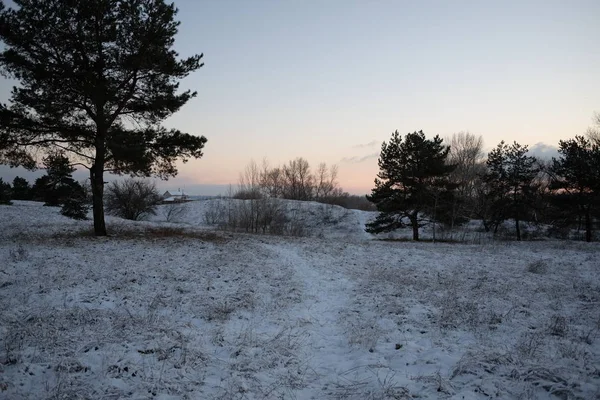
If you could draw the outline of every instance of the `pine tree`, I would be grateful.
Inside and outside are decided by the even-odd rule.
[[[396,130],[388,143],[383,142],[378,163],[380,171],[375,180],[375,187],[367,198],[376,205],[380,213],[374,222],[367,224],[366,230],[371,233],[388,232],[405,226],[403,219],[408,218],[413,231],[413,240],[419,240],[419,228],[423,222],[421,213],[433,216],[437,209],[437,202],[441,198],[447,199],[450,194],[447,177],[454,168],[453,164],[449,166],[446,162],[450,147],[442,145],[443,140],[437,135],[432,140],[426,139],[422,131],[407,134],[403,140]]]
[[[43,175],[35,180],[31,190],[32,194],[32,199],[35,201],[45,201],[46,193],[49,189],[50,179],[47,175]]]
[[[487,195],[490,200],[490,207],[488,217],[497,228],[500,223],[509,218],[514,218],[517,240],[522,240],[520,221],[526,217],[527,210],[532,206],[535,190],[534,181],[540,171],[535,157],[527,156],[528,148],[515,142],[510,146],[503,141],[489,153],[486,164],[488,170],[484,177],[488,190]]]
[[[582,214],[585,221],[585,237],[587,242],[591,242],[593,235],[593,216],[600,208],[600,144],[592,142],[582,136],[577,136],[573,139],[559,142],[559,159],[553,158],[550,170],[552,177],[551,187],[555,192],[558,200],[569,200],[563,203],[563,208],[571,214]]]
[[[59,206],[64,204],[67,199],[83,198],[83,189],[79,183],[72,178],[72,174],[76,170],[70,163],[69,159],[62,153],[56,153],[48,155],[44,159],[44,165],[46,168],[48,177],[44,194],[45,206]]]
[[[67,198],[63,204],[61,210],[61,214],[70,218],[78,220],[87,220],[87,214],[89,209],[89,205],[85,201],[84,197]]]
[[[31,188],[28,181],[24,178],[16,176],[13,181],[13,190],[12,194],[13,199],[18,200],[31,200],[32,197]]]
[[[16,9],[7,8],[0,1],[0,41],[4,42],[0,56],[0,73],[19,82],[12,91],[8,106],[0,104],[0,161],[30,167],[34,165],[36,151],[41,148],[45,152],[63,150],[70,160],[89,170],[93,196],[94,228],[96,235],[106,235],[103,197],[105,172],[166,178],[177,175],[177,159],[201,158],[206,138],[162,127],[161,122],[175,113],[197,94],[189,91],[179,92],[179,81],[201,67],[202,54],[180,60],[173,47],[179,24],[175,18],[178,9],[162,0],[14,0]]]
[[[11,187],[9,183],[5,183],[1,177],[0,180],[0,204],[6,205],[10,205],[12,204],[11,199],[12,198]]]

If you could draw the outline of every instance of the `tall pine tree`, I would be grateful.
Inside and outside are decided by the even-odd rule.
[[[513,218],[515,222],[516,237],[519,242],[522,238],[520,226],[520,222],[526,217],[527,210],[532,207],[535,190],[534,181],[540,170],[535,157],[527,156],[528,148],[515,142],[510,146],[503,141],[489,153],[486,164],[488,169],[484,177],[488,190],[487,195],[490,200],[490,214],[487,218],[492,218],[496,227],[503,221],[509,218]]]
[[[423,214],[434,215],[437,209],[438,201],[442,198],[446,199],[451,195],[447,177],[455,167],[446,163],[450,148],[442,144],[443,140],[437,135],[432,139],[427,139],[422,131],[407,134],[403,140],[399,133],[395,130],[389,142],[382,144],[381,151],[378,163],[380,171],[375,180],[375,187],[367,198],[376,205],[381,214],[371,223],[367,224],[367,232],[375,233],[388,232],[405,226],[403,219],[408,219],[413,232],[413,240],[419,240],[419,229],[423,221]]]
[[[562,208],[572,212],[569,214],[582,214],[585,222],[585,240],[591,243],[593,235],[593,215],[600,207],[600,143],[593,142],[582,136],[577,136],[573,139],[559,142],[559,158],[553,158],[552,165],[550,169],[552,180],[551,186],[559,200],[568,200]]]
[[[197,94],[190,91],[179,92],[179,81],[201,67],[201,54],[180,60],[173,47],[179,24],[175,19],[177,11],[174,5],[161,0],[14,0],[15,9],[8,8],[0,1],[0,41],[4,44],[0,56],[0,73],[17,81],[19,85],[13,88],[8,105],[0,105],[0,162],[33,167],[36,152],[65,151],[70,161],[88,169],[93,195],[94,228],[96,235],[106,235],[103,198],[105,172],[167,178],[177,175],[176,159],[201,158],[206,138],[163,128],[161,122],[172,115]]]

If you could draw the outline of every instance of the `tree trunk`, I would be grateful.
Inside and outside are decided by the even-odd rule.
[[[413,232],[413,240],[415,241],[419,241],[419,233],[418,218],[416,214],[416,213],[412,215],[411,214],[410,219],[411,223]]]
[[[517,241],[521,241],[521,234],[519,221],[520,215],[520,207],[521,205],[518,200],[519,200],[517,196],[517,189],[515,188],[513,196],[513,205],[515,213],[514,220],[515,218],[515,224],[517,239]]]
[[[104,204],[103,200],[104,188],[104,183],[103,176],[104,172],[106,151],[105,139],[107,129],[102,122],[97,122],[95,144],[95,157],[94,162],[90,170],[92,193],[92,202],[94,225],[94,230],[95,236],[107,236],[104,214]],[[103,104],[99,103],[96,108],[98,115],[98,121],[104,121],[103,110]]]
[[[484,219],[483,221],[482,219],[482,222],[484,229],[485,232],[489,232],[490,231],[490,227],[489,226]]]
[[[107,234],[104,217],[103,196],[104,185],[103,176],[103,166],[101,169],[96,163],[90,171],[92,192],[93,213],[94,225],[94,232],[96,236],[106,236]]]
[[[585,234],[586,242],[591,242],[592,240],[592,220],[590,208],[589,204],[586,208],[585,219],[585,230],[586,230]]]
[[[433,227],[433,241],[435,244],[436,237],[436,233],[437,215],[437,200],[438,200],[437,196],[435,197],[434,206]]]

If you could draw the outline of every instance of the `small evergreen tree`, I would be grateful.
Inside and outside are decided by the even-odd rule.
[[[24,178],[18,176],[14,178],[12,188],[12,198],[16,200],[31,200],[32,197],[31,188],[28,181]]]
[[[531,207],[535,193],[534,181],[540,170],[535,157],[527,156],[528,148],[515,142],[510,146],[503,141],[489,153],[486,164],[488,170],[484,177],[487,188],[487,195],[490,200],[488,219],[495,225],[496,229],[501,222],[509,218],[514,218],[517,240],[521,241],[520,221],[526,217],[526,211]]]
[[[588,242],[592,241],[593,231],[593,215],[600,207],[600,143],[594,143],[582,136],[577,136],[573,139],[559,142],[559,159],[553,158],[552,165],[550,169],[552,177],[551,187],[557,194],[555,198],[563,201],[561,208],[565,209],[572,215],[582,215],[585,222],[585,237]]]
[[[80,197],[69,198],[65,200],[61,209],[61,214],[70,218],[78,220],[87,220],[87,213],[89,210],[89,205],[85,202],[85,198],[82,196]]]
[[[446,202],[451,195],[447,177],[455,167],[446,163],[447,158],[450,148],[442,144],[443,140],[437,135],[432,140],[426,139],[422,131],[407,134],[403,140],[396,130],[388,143],[383,142],[378,162],[380,170],[375,181],[375,187],[367,198],[376,205],[380,213],[372,223],[367,224],[366,231],[371,233],[388,232],[404,226],[403,217],[408,219],[413,232],[413,240],[419,240],[419,228],[423,222],[419,213],[426,213],[433,217],[437,209],[438,202],[442,197]]]
[[[75,170],[70,163],[69,159],[61,153],[53,153],[44,158],[44,164],[46,168],[48,178],[45,189],[44,196],[45,205],[50,206],[58,206],[64,204],[66,200],[71,199],[84,198],[84,191],[80,184],[72,178],[72,174]]]
[[[9,183],[5,183],[1,177],[0,180],[0,204],[8,205],[12,205],[11,198],[11,187]]]

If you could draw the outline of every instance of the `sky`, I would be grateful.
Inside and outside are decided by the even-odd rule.
[[[381,143],[397,129],[401,134],[421,130],[428,136],[448,137],[463,130],[483,136],[486,150],[490,150],[502,140],[524,144],[549,154],[558,141],[586,132],[595,111],[600,111],[600,54],[598,50],[600,1],[384,1],[320,0],[218,1],[176,0],[181,24],[174,48],[184,57],[203,52],[205,65],[182,82],[182,89],[198,90],[198,95],[164,125],[208,137],[204,158],[181,165],[179,177],[158,185],[166,189],[184,188],[196,194],[218,194],[230,183],[235,184],[239,174],[251,159],[259,161],[266,157],[273,166],[304,156],[315,168],[319,162],[339,165],[339,184],[350,193],[367,194],[373,186]]]

